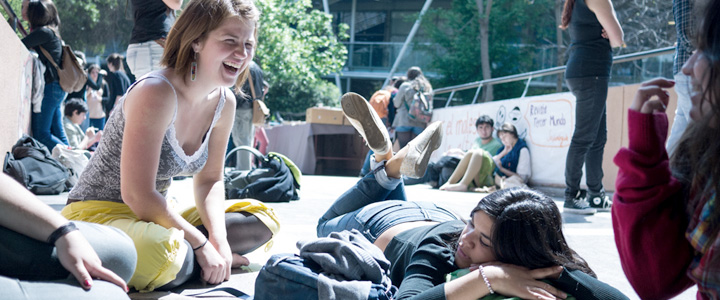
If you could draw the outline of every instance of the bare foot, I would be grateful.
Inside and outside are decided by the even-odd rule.
[[[231,267],[234,268],[239,268],[243,266],[248,266],[250,263],[249,259],[241,255],[234,253],[232,255],[232,263]]]
[[[457,184],[447,184],[440,188],[441,190],[452,191],[459,191],[464,192],[468,190],[468,186],[460,183],[455,183]]]

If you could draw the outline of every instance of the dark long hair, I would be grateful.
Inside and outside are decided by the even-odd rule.
[[[562,14],[561,20],[561,24],[559,26],[562,30],[567,29],[570,23],[573,10],[575,2],[575,0],[566,0]]]
[[[492,241],[493,249],[497,258],[500,262],[523,266],[531,269],[548,267],[558,265],[568,268],[578,270],[595,277],[595,273],[591,269],[585,260],[569,247],[562,232],[562,218],[559,210],[551,198],[539,192],[526,188],[518,187],[495,192],[483,198],[473,210],[472,214],[481,211],[494,219],[492,234]]]
[[[60,20],[56,6],[51,0],[30,0],[27,5],[27,15],[31,30],[43,27],[46,27],[54,31],[59,38],[59,32]]]
[[[702,91],[702,101],[698,104],[701,108],[705,101],[709,103],[712,112],[701,119],[690,123],[681,138],[671,160],[673,175],[686,185],[689,199],[688,213],[693,214],[696,207],[707,201],[711,194],[720,191],[720,138],[720,85],[720,0],[709,0],[704,7],[697,7],[702,17],[698,24],[698,28],[695,43],[697,50],[702,52],[702,57],[697,59],[705,59],[708,63],[707,74],[693,74],[702,81],[706,77],[709,83],[707,89]],[[720,230],[720,210],[711,211],[708,231],[711,236],[715,236]]]

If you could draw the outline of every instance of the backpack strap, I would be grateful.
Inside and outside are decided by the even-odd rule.
[[[60,70],[62,68],[59,68],[59,67],[51,56],[42,46],[38,46],[41,50],[45,56],[56,69],[56,70]],[[61,60],[62,58],[62,52],[61,54]]]

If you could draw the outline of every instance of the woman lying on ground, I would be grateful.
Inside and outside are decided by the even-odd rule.
[[[118,229],[101,225],[82,222],[71,223],[37,198],[22,186],[5,174],[0,173],[0,219],[0,293],[4,299],[128,299],[126,281],[130,279],[136,265],[136,254],[131,239]]]
[[[720,185],[720,44],[720,0],[711,0],[703,7],[695,44],[697,50],[683,66],[682,72],[691,78],[692,87],[690,116],[693,121],[686,129],[672,156],[669,160],[665,145],[668,132],[668,120],[665,111],[669,98],[668,89],[674,85],[673,81],[656,79],[643,83],[628,111],[629,146],[620,150],[614,160],[619,167],[612,213],[616,242],[625,274],[639,296],[644,299],[669,299],[697,283],[697,299],[718,299],[720,295],[720,236],[720,210],[717,206],[716,198]]]
[[[477,299],[493,293],[524,298],[543,299],[567,298],[567,293],[581,299],[628,299],[618,291],[594,278],[594,274],[585,261],[569,248],[561,230],[561,214],[552,199],[538,192],[521,188],[499,191],[484,198],[470,214],[471,220],[466,225],[459,216],[432,203],[406,201],[401,175],[416,177],[423,174],[431,153],[441,145],[442,127],[440,122],[431,123],[425,131],[396,154],[392,154],[387,133],[376,115],[362,97],[356,94],[346,94],[342,100],[343,110],[350,121],[366,140],[375,153],[372,171],[338,199],[318,221],[317,235],[323,237],[334,231],[357,229],[384,252],[391,264],[390,276],[394,285],[399,286],[398,299]],[[469,274],[446,283],[446,275],[460,269],[470,269]]]
[[[227,87],[243,81],[247,73],[246,66],[253,56],[256,40],[259,12],[251,0],[191,0],[168,36],[162,63],[166,68],[140,78],[118,102],[106,125],[104,135],[96,152],[69,196],[69,204],[62,212],[67,218],[110,225],[119,228],[133,238],[138,254],[138,268],[128,284],[138,290],[169,289],[185,282],[196,273],[195,260],[199,266],[202,280],[215,285],[229,279],[231,267],[249,263],[242,255],[267,243],[278,229],[277,219],[271,209],[254,200],[225,201],[223,178],[224,156],[235,114],[235,98]],[[193,176],[194,207],[177,207],[165,198],[173,176]]]
[[[517,186],[521,186],[527,183],[531,175],[531,161],[528,147],[524,140],[519,138],[516,127],[509,123],[504,123],[496,132],[504,147],[497,151],[496,156],[491,156],[489,152],[481,149],[473,149],[468,151],[448,180],[440,189],[451,191],[467,191],[471,184],[478,188],[496,185],[502,188]]]

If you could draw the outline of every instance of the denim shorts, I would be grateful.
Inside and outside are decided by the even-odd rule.
[[[327,221],[318,228],[319,236],[327,236],[332,232],[355,229],[361,232],[369,241],[374,243],[377,238],[385,231],[394,226],[405,223],[420,221],[443,222],[447,221],[460,220],[458,216],[449,210],[438,206],[430,202],[420,202],[396,200],[388,200],[380,202],[374,203],[357,210]]]

